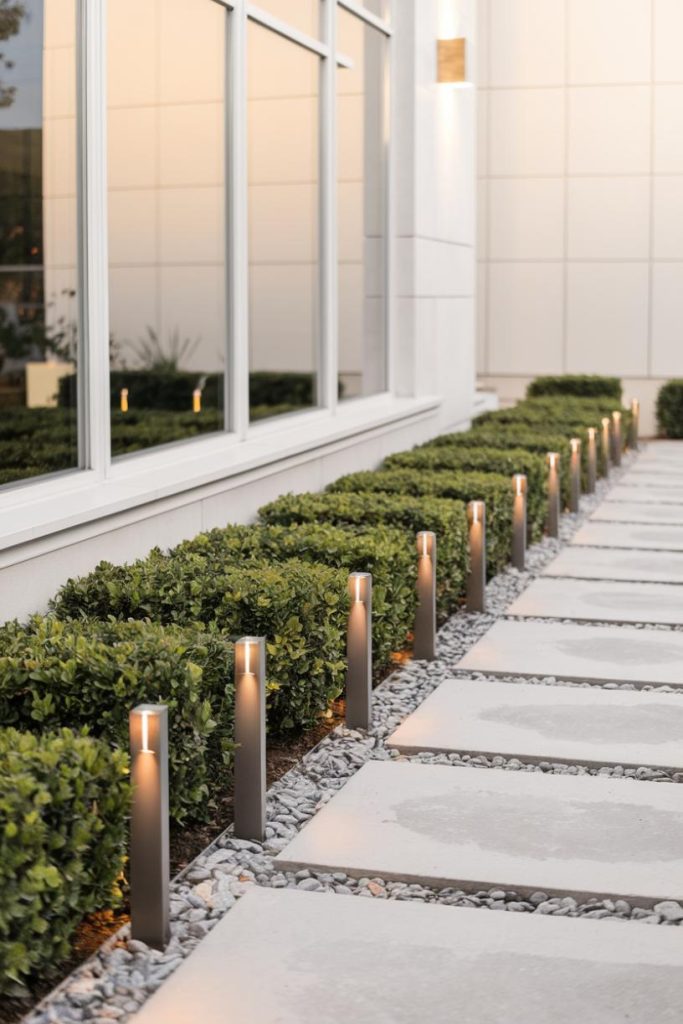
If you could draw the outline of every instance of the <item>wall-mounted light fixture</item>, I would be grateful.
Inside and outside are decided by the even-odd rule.
[[[436,534],[429,531],[422,531],[417,533],[418,568],[417,585],[418,603],[416,613],[413,649],[415,659],[432,661],[436,657]]]
[[[462,86],[467,85],[467,62],[466,57],[467,53],[466,38],[460,38],[438,39],[437,44],[437,83],[455,86]]]
[[[560,481],[559,477],[560,461],[560,453],[552,452],[547,454],[548,472],[548,521],[547,523],[548,535],[553,538],[559,537],[560,510]]]
[[[265,834],[266,800],[266,761],[265,714],[266,693],[265,680],[266,665],[265,638],[245,637],[235,642],[235,708],[234,737],[236,746],[234,766],[234,833],[237,838],[258,841],[263,841]]]
[[[601,421],[601,448],[603,471],[604,476],[608,477],[609,475],[612,458],[611,421],[609,417],[604,417]]]
[[[525,567],[527,540],[527,498],[528,482],[526,474],[514,474],[512,478],[513,494],[513,521],[512,560],[513,566],[520,571],[524,571]]]
[[[470,567],[467,583],[467,602],[466,607],[469,612],[485,612],[486,571],[486,506],[484,501],[476,500],[468,503],[467,510],[469,526],[469,545]]]
[[[587,492],[590,494],[594,493],[596,488],[597,466],[597,452],[596,448],[597,430],[593,426],[587,429],[588,438],[587,459]]]
[[[120,410],[124,413],[128,412],[129,406],[129,392],[127,388],[122,388],[120,392]]]
[[[169,866],[168,721],[168,708],[163,705],[139,705],[130,712],[129,721],[131,764],[131,778],[133,790],[130,829],[130,883],[131,937],[157,949],[164,949],[170,939]]]
[[[613,451],[612,460],[617,467],[621,465],[622,443],[622,415],[620,411],[614,411],[612,414],[612,435]]]
[[[581,440],[577,438],[570,439],[571,458],[570,467],[570,511],[574,513],[578,513],[580,508],[581,482],[581,449],[582,445]]]
[[[349,575],[349,589],[350,603],[347,638],[346,724],[348,728],[369,730],[372,719],[372,574],[364,572],[354,572]]]
[[[631,404],[631,412],[630,443],[633,450],[638,450],[639,446],[639,433],[640,411],[640,404],[639,399],[633,397]]]

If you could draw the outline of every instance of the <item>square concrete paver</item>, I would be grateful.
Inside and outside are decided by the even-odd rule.
[[[244,896],[134,1018],[135,1024],[334,1024],[544,1024],[622,1024],[630,1020],[637,1024],[678,1024],[683,992],[683,946],[676,928],[651,928],[643,924],[614,926],[606,937],[604,922],[521,914],[506,914],[430,905],[258,888]]]
[[[683,625],[683,587],[670,584],[546,579],[536,579],[507,609],[507,615],[529,618],[569,619],[579,621]]]
[[[385,762],[368,762],[275,859],[286,869],[307,866],[324,871],[344,871],[358,877],[378,877],[439,886],[455,886],[480,889],[494,886],[525,893],[535,890],[584,896],[619,896],[641,903],[683,896],[683,787],[592,776],[577,776]]]
[[[640,493],[648,490],[678,492],[683,489],[683,472],[674,476],[666,472],[656,472],[652,470],[643,470],[638,472],[630,471],[621,476],[618,486],[625,486],[637,488]]]
[[[616,548],[599,548],[568,546],[542,571],[544,577],[552,577],[683,584],[683,553],[656,551],[625,550]]]
[[[635,629],[631,627],[595,626],[501,620],[497,622],[481,640],[477,642],[455,667],[461,670],[496,675],[555,677],[559,679],[595,682],[630,682],[636,685],[662,685],[683,686],[683,632]]]
[[[655,488],[626,484],[619,484],[610,490],[605,500],[607,504],[618,502],[649,504],[670,504],[679,505],[683,504],[683,487],[661,487]]]
[[[501,755],[535,761],[556,761],[575,764],[641,766],[675,769],[683,766],[683,700],[677,695],[654,695],[641,692],[517,684],[454,678],[443,683],[399,727],[389,739],[389,745],[407,753],[456,751],[490,756]]]
[[[677,526],[596,522],[585,522],[574,535],[570,543],[572,545],[627,549],[670,551],[683,551],[683,526]]]
[[[673,504],[653,504],[642,502],[627,502],[605,501],[589,516],[592,521],[606,521],[610,522],[676,525],[683,526],[683,507]]]

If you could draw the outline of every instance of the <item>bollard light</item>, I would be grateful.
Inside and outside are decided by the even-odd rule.
[[[611,421],[608,417],[604,417],[601,421],[602,430],[601,433],[601,446],[603,473],[604,476],[609,476],[612,457],[611,430]]]
[[[200,389],[195,389],[193,392],[193,411],[196,415],[201,412],[202,398],[202,393]]]
[[[436,534],[430,531],[422,531],[417,534],[418,567],[417,584],[418,603],[416,613],[413,650],[415,659],[431,661],[436,658],[436,565],[437,553]]]
[[[168,751],[168,708],[163,705],[139,705],[130,712],[129,721],[131,764],[131,778],[133,791],[130,826],[130,885],[131,937],[157,949],[164,949],[170,939],[170,922],[169,882],[170,868],[169,835]]]
[[[512,553],[512,564],[520,571],[524,571],[526,558],[527,536],[527,498],[528,482],[525,474],[514,474],[512,478],[513,490],[513,530]]]
[[[560,512],[561,508],[559,471],[560,467],[560,456],[558,452],[547,453],[548,473],[548,513],[547,528],[549,536],[555,538],[559,537]]]
[[[581,440],[577,438],[573,438],[570,442],[571,455],[570,474],[570,511],[574,513],[578,513],[580,508],[581,482]]]
[[[631,404],[631,416],[630,439],[630,445],[633,450],[638,450],[639,446],[639,434],[640,412],[640,403],[637,398],[633,398]]]
[[[122,388],[120,392],[120,410],[124,413],[128,412],[129,407],[129,403],[128,399],[129,395],[129,392],[127,388]]]
[[[475,500],[468,503],[467,510],[469,526],[469,545],[470,569],[467,584],[467,611],[472,612],[485,612],[486,598],[486,506],[484,501]]]
[[[596,488],[597,468],[597,431],[595,427],[590,427],[587,432],[588,436],[587,463],[587,492],[590,494],[594,493]]]
[[[349,575],[349,595],[351,600],[348,623],[347,642],[346,719],[347,728],[369,730],[372,722],[372,574],[364,572],[354,572]]]
[[[622,415],[620,411],[614,411],[612,415],[612,461],[616,467],[621,466],[622,442],[622,431],[621,427]]]
[[[234,833],[237,838],[262,842],[265,834],[266,801],[265,680],[266,658],[264,638],[245,637],[235,642],[235,712],[234,735],[236,746],[234,766]]]

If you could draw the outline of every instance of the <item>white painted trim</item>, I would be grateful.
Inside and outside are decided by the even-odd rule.
[[[321,62],[319,109],[320,142],[319,181],[320,196],[319,253],[320,279],[320,334],[318,380],[319,404],[334,413],[337,407],[338,391],[338,270],[339,264],[337,218],[337,112],[336,91],[337,61],[325,59]],[[322,10],[323,37],[330,53],[336,53],[336,4],[324,3]]]
[[[355,0],[338,0],[338,6],[342,7],[374,27],[388,36],[392,36],[392,27],[388,22],[367,9],[360,3]]]
[[[235,7],[230,17],[230,52],[229,59],[230,93],[228,97],[230,149],[229,163],[230,181],[229,190],[230,194],[229,217],[226,227],[229,236],[230,272],[230,357],[228,364],[230,396],[230,427],[239,439],[246,438],[249,427],[249,294],[248,189],[247,88],[247,21],[244,3]]]
[[[276,33],[288,39],[301,47],[317,54],[321,57],[329,57],[331,52],[327,44],[295,28],[288,23],[255,5],[248,2],[246,6],[247,17]]]

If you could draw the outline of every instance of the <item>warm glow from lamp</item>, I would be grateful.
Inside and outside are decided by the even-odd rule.
[[[140,712],[141,724],[141,742],[140,753],[155,753],[149,746],[149,712],[145,711]]]
[[[570,440],[571,452],[575,455],[580,452],[581,443],[580,439],[574,438]]]
[[[524,485],[525,479],[524,475],[520,474],[515,474],[514,478],[515,484],[515,492],[518,497],[523,496],[524,492]]]
[[[596,428],[590,426],[587,430],[589,441],[593,442],[596,438],[596,432],[597,434]]]
[[[355,579],[355,599],[356,603],[360,603],[361,599],[360,591],[361,583],[360,577],[356,576]]]
[[[466,71],[466,39],[462,37],[456,38],[442,38],[437,41],[437,83],[455,86],[467,84]]]
[[[120,408],[121,412],[128,412],[129,404],[128,400],[129,392],[127,388],[123,388],[120,392]]]
[[[549,465],[551,469],[556,469],[557,467],[559,457],[558,453],[548,453],[548,459]]]

